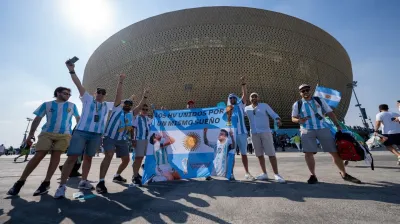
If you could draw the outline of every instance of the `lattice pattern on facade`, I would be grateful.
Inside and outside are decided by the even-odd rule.
[[[350,59],[344,48],[331,36],[320,28],[299,19],[275,12],[251,8],[235,7],[206,7],[177,11],[155,16],[126,27],[105,41],[91,56],[85,69],[83,84],[92,92],[98,85],[109,89],[108,101],[113,99],[118,73],[125,72],[128,76],[124,88],[124,94],[126,98],[133,93],[140,96],[145,86],[152,88],[148,101],[158,107],[165,106],[169,109],[177,109],[184,108],[188,100],[195,100],[197,107],[213,106],[222,101],[226,101],[227,95],[232,92],[240,94],[240,76],[246,75],[249,92],[258,92],[263,100],[271,105],[283,119],[286,127],[293,126],[290,120],[292,104],[300,98],[297,89],[300,84],[307,83],[314,86],[318,83],[338,90],[342,93],[343,98],[337,111],[339,118],[343,118],[347,111],[351,96],[351,89],[346,89],[346,84],[351,82],[353,78]]]

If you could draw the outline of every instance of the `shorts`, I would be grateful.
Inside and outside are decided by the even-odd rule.
[[[397,134],[384,134],[382,135],[388,138],[383,144],[386,146],[399,145],[400,145],[400,133],[395,133]]]
[[[246,155],[247,153],[247,136],[248,138],[247,134],[238,134],[236,137],[236,143],[239,148],[241,155]]]
[[[126,156],[129,156],[129,148],[128,141],[126,140],[116,140],[106,136],[103,140],[103,146],[105,153],[106,151],[115,150],[116,154],[116,157],[119,158]]]
[[[137,140],[136,146],[135,149],[135,157],[144,157],[146,154],[148,144],[149,140],[147,139],[143,140]]]
[[[30,149],[22,149],[20,155],[29,155],[30,153]]]
[[[60,151],[65,152],[70,144],[71,136],[70,134],[62,134],[45,132],[41,132],[38,137],[38,141],[36,144],[35,150],[38,151],[51,151],[49,150]]]
[[[324,152],[337,152],[335,141],[329,129],[328,128],[324,128],[322,129],[312,129],[308,130],[306,129],[302,129],[300,130],[301,136],[301,141],[303,149],[303,152],[310,152],[315,153],[318,151],[318,147],[317,138],[321,145]]]
[[[252,142],[256,157],[257,156],[258,157],[263,155],[264,154],[268,156],[275,156],[275,149],[274,147],[272,134],[269,132],[263,132],[265,133],[261,133],[251,134]]]
[[[83,153],[89,157],[93,157],[98,149],[100,148],[101,142],[101,134],[99,133],[89,132],[85,131],[75,130],[73,134],[71,139],[70,146],[68,149],[67,155],[70,156],[75,155],[79,156],[83,154]]]

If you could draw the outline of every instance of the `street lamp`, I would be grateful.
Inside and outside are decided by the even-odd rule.
[[[23,144],[26,140],[27,135],[30,122],[34,119],[31,118],[26,118],[26,119],[28,122],[25,133],[24,132],[24,137],[22,143]]]
[[[359,107],[361,114],[362,121],[365,128],[369,129],[369,126],[367,122],[366,121],[366,117],[367,117],[366,115],[365,108],[362,108],[355,91],[355,87],[357,87],[357,81],[352,81],[352,82],[347,84],[346,86],[349,88],[351,88],[354,94],[355,98],[357,102],[356,107]]]

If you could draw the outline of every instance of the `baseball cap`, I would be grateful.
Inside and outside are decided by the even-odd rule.
[[[129,99],[126,99],[124,100],[123,101],[124,104],[129,104],[133,105],[133,100]]]
[[[259,93],[254,92],[250,94],[250,97],[254,95],[260,96],[257,94]]]
[[[310,85],[306,84],[302,84],[299,86],[299,90],[300,90],[307,87],[310,88]]]

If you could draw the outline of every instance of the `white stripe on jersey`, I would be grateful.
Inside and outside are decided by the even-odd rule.
[[[134,123],[133,125],[136,129],[136,140],[143,140],[148,139],[149,131],[150,129],[151,119],[147,116],[136,115]],[[147,136],[146,134],[147,131]]]
[[[103,134],[107,120],[107,116],[110,109],[110,103],[104,102],[100,103],[96,101],[94,97],[89,94],[90,93],[85,92],[83,96],[81,98],[82,104],[83,102],[82,114],[81,118],[78,124],[77,125],[77,130],[92,132]],[[98,122],[94,122],[94,118],[97,114],[99,118]],[[97,111],[96,109],[97,106]]]
[[[112,113],[106,127],[105,136],[107,136],[111,138],[111,139],[120,140],[126,140],[126,136],[128,132],[128,130],[131,130],[133,125],[132,121],[132,117],[128,119],[128,116],[133,116],[131,112],[129,112],[124,115],[123,114],[124,112],[122,106],[118,106],[113,108]],[[124,130],[121,132],[117,131],[120,129],[121,125],[121,116],[124,116],[124,122],[128,122],[127,123],[126,126]]]
[[[240,102],[235,105],[234,106],[234,116],[237,116],[238,119],[237,120],[236,134],[238,135],[242,134],[246,134],[248,133],[245,124],[244,115],[245,117],[245,106],[241,100]]]

